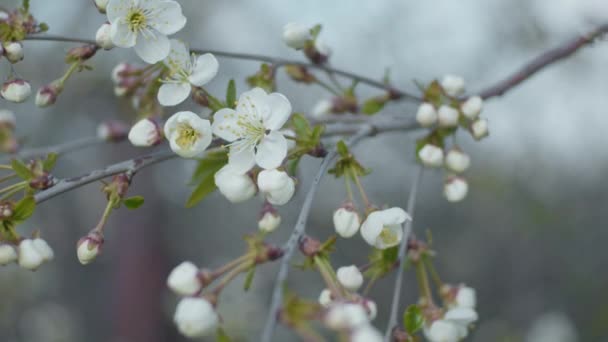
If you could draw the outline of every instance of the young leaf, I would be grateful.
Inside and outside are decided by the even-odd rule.
[[[409,305],[406,309],[403,315],[403,325],[405,329],[408,334],[413,334],[420,330],[423,326],[424,322],[424,318],[421,309],[416,305]]]
[[[43,164],[43,170],[46,171],[51,171],[54,167],[56,163],[58,156],[58,154],[53,152],[52,152],[48,154],[46,159]]]
[[[244,290],[247,291],[251,288],[255,273],[255,267],[253,267],[249,269],[246,276],[244,286]]]
[[[210,172],[214,173],[226,164],[228,161],[227,151],[223,150],[216,152],[208,152],[204,159],[199,160],[198,164],[193,174],[191,182],[192,184],[196,184],[200,180],[202,179]]]
[[[229,342],[233,341],[231,339],[224,330],[220,327],[217,329],[216,336],[216,341],[219,342]]]
[[[33,196],[25,197],[16,203],[13,214],[11,218],[14,221],[23,221],[30,217],[33,213],[35,209],[36,204],[35,200]]]
[[[123,200],[123,203],[127,209],[136,209],[140,207],[144,203],[144,199],[143,196],[132,196],[134,197],[130,197]]]
[[[17,159],[13,159],[11,163],[14,172],[21,178],[25,180],[29,180],[30,179],[34,176],[32,172],[28,167],[28,166],[21,161]]]
[[[214,173],[209,173],[203,178],[199,184],[191,194],[189,198],[186,203],[186,208],[191,208],[203,199],[209,194],[213,192],[216,188],[214,177]]]
[[[228,84],[226,95],[226,105],[230,108],[235,108],[236,104],[236,89],[235,80],[231,79]]]
[[[382,110],[386,102],[384,101],[380,101],[380,99],[376,98],[371,98],[364,102],[362,109],[363,114],[371,115],[375,114]]]

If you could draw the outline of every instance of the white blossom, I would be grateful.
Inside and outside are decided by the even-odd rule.
[[[312,110],[311,114],[314,119],[320,120],[325,118],[330,114],[331,114],[333,108],[333,104],[331,100],[327,99],[321,99],[320,101],[316,103]]]
[[[337,234],[344,238],[349,238],[355,235],[358,231],[361,223],[359,214],[352,205],[346,205],[341,207],[336,210],[333,215],[333,222],[335,230]]]
[[[126,48],[134,47],[135,51],[145,62],[153,64],[166,58],[170,50],[170,43],[167,36],[175,33],[185,26],[187,19],[183,16],[181,7],[178,2],[170,0],[110,0],[106,7],[107,17],[111,25],[111,37],[115,46]]]
[[[253,197],[257,191],[256,185],[248,174],[236,172],[235,170],[228,165],[226,165],[216,172],[214,176],[216,185],[221,193],[232,203],[237,203],[245,201]]]
[[[472,123],[471,127],[471,131],[473,136],[476,140],[480,140],[485,137],[489,135],[488,127],[488,123],[486,119],[479,119]]]
[[[16,124],[16,118],[14,112],[10,110],[6,109],[0,109],[0,125],[7,125],[13,128]]]
[[[465,82],[463,78],[459,76],[453,75],[448,74],[443,77],[440,83],[441,86],[448,95],[452,96],[456,96],[460,95],[464,93],[465,86]]]
[[[437,112],[433,105],[424,101],[418,108],[416,115],[416,119],[419,124],[423,127],[429,127],[433,125],[437,122],[438,116]]]
[[[330,290],[326,288],[321,291],[321,292],[318,299],[319,304],[320,304],[324,307],[329,307],[333,301],[332,298],[331,290]]]
[[[0,265],[6,265],[13,262],[17,261],[18,257],[17,251],[15,247],[11,245],[2,243],[4,244],[0,244]]]
[[[291,105],[288,99],[280,93],[267,94],[262,88],[255,88],[242,94],[239,98],[236,110],[229,108],[223,108],[214,115],[213,134],[229,142],[229,164],[239,171],[244,172],[248,171],[256,164],[265,169],[274,169],[280,166],[287,154],[287,141],[283,134],[280,130],[291,115]]]
[[[448,169],[457,173],[461,173],[467,170],[470,165],[470,158],[467,154],[463,152],[458,149],[451,149],[446,155],[445,159],[445,163]]]
[[[461,110],[464,116],[472,120],[477,118],[481,111],[483,107],[483,99],[478,96],[474,96],[469,98],[461,104]]]
[[[35,101],[36,106],[41,107],[47,107],[55,103],[59,95],[62,91],[63,87],[60,82],[54,82],[44,86],[38,89],[36,94]]]
[[[285,172],[274,169],[272,170],[264,170],[259,173],[257,181],[259,190],[265,195],[266,199],[270,204],[277,205],[284,205],[293,197],[295,190],[295,181]]]
[[[469,308],[474,309],[476,305],[476,293],[475,289],[467,286],[460,286],[457,291],[454,301],[455,306],[458,307]]]
[[[461,334],[458,327],[455,323],[445,320],[440,319],[433,322],[429,328],[424,328],[424,334],[426,338],[429,342],[455,342],[459,341]]]
[[[361,305],[353,303],[342,303],[336,302],[329,307],[324,319],[325,324],[330,328],[336,330],[354,329],[360,326],[368,324],[369,322],[367,314]]]
[[[382,342],[383,338],[382,334],[375,328],[369,324],[358,327],[352,332],[350,342]]]
[[[212,138],[211,125],[209,120],[203,119],[194,113],[189,111],[182,111],[175,114],[168,119],[164,126],[164,131],[165,137],[169,140],[171,149],[177,154],[185,158],[194,158],[202,155],[211,142]]]
[[[459,114],[457,110],[447,105],[441,105],[438,111],[438,121],[440,126],[445,127],[454,127],[458,125]]]
[[[31,94],[31,88],[30,84],[26,81],[21,79],[14,79],[4,83],[0,92],[3,98],[7,100],[7,101],[19,103],[24,102]]]
[[[96,32],[95,40],[96,40],[97,45],[98,45],[103,48],[103,49],[108,50],[112,49],[114,46],[111,36],[111,26],[109,23],[105,23],[100,26]]]
[[[444,316],[444,320],[448,320],[453,322],[459,325],[466,327],[471,324],[478,320],[478,314],[474,309],[466,307],[457,307],[448,310]]]
[[[309,28],[303,25],[296,23],[289,23],[284,26],[283,31],[283,40],[285,44],[292,48],[297,49],[301,49],[305,47],[306,42],[312,38],[311,33]]]
[[[132,145],[142,147],[147,147],[156,145],[161,142],[163,137],[161,128],[157,122],[153,120],[148,118],[144,118],[132,126],[128,134],[128,138]]]
[[[172,270],[168,277],[167,282],[168,287],[178,295],[187,296],[194,295],[202,289],[202,284],[199,278],[199,268],[191,262],[185,261],[180,264]]]
[[[21,267],[31,270],[35,270],[44,262],[53,259],[54,254],[50,246],[43,240],[39,238],[34,239],[25,239],[20,242],[18,250],[18,262]]]
[[[207,53],[200,56],[190,55],[188,48],[184,43],[178,40],[172,39],[170,52],[163,62],[169,68],[169,75],[163,82],[158,92],[158,100],[161,105],[166,106],[174,106],[184,101],[190,95],[192,86],[201,87],[213,79],[217,74],[219,67],[219,63],[213,54]]]
[[[273,232],[280,225],[281,221],[281,217],[278,213],[269,211],[266,211],[259,220],[258,223],[258,228],[262,231],[268,233]]]
[[[190,338],[194,338],[211,335],[215,333],[215,330],[219,322],[219,318],[212,304],[207,300],[203,298],[183,298],[178,304],[174,316],[174,321],[177,326],[180,333]]]
[[[452,202],[456,202],[460,201],[466,197],[468,190],[468,184],[464,178],[458,177],[449,177],[447,181],[445,182],[444,187],[444,195],[448,201]]]
[[[49,261],[53,259],[54,257],[54,253],[52,249],[48,243],[44,240],[40,238],[37,238],[33,239],[33,245],[38,251],[43,258],[44,261]]]
[[[418,151],[418,156],[422,162],[425,166],[434,167],[438,167],[442,165],[444,156],[443,149],[437,146],[430,144],[426,144]]]
[[[403,236],[403,229],[402,224],[406,221],[412,218],[403,209],[396,207],[388,209],[375,211],[369,214],[368,216],[361,226],[361,233],[364,240],[369,244],[379,249],[385,249],[399,244]]]
[[[4,45],[4,54],[9,62],[13,63],[13,64],[23,60],[24,56],[24,52],[23,45],[19,42],[9,42],[5,44]]]
[[[336,274],[338,282],[345,288],[349,290],[354,292],[358,290],[362,285],[364,280],[362,275],[357,266],[352,265],[350,266],[344,266],[337,269]]]

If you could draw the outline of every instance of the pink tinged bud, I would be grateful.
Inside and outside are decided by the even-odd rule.
[[[41,107],[46,107],[51,105],[55,103],[59,95],[63,89],[62,85],[58,82],[54,82],[50,84],[42,87],[38,91],[36,95],[35,102],[36,106]]]
[[[18,255],[17,251],[15,247],[11,245],[2,243],[4,244],[0,244],[0,265],[7,265],[14,262],[18,260]]]
[[[10,110],[4,109],[0,109],[0,126],[14,128],[16,124],[16,118],[14,112]]]
[[[203,287],[203,283],[201,282],[200,271],[198,267],[191,262],[183,262],[172,270],[167,279],[167,286],[178,295],[185,296],[191,296],[200,292]]]
[[[104,242],[104,238],[102,234],[96,231],[93,231],[86,236],[80,239],[77,244],[77,256],[79,261],[82,265],[86,265],[94,261],[101,251],[101,246],[102,248]]]
[[[101,123],[97,128],[97,136],[105,141],[118,142],[122,141],[127,138],[130,128],[127,124],[121,121],[117,120],[108,120]]]
[[[281,217],[276,211],[272,212],[267,210],[262,216],[258,222],[258,227],[262,232],[269,233],[274,231],[280,225],[281,221]]]
[[[138,69],[127,63],[120,63],[114,67],[112,71],[112,79],[115,84],[120,84],[125,79],[131,76],[131,73]]]
[[[445,127],[454,127],[458,125],[459,113],[456,109],[446,105],[442,105],[438,111],[438,121],[440,126]]]
[[[488,124],[487,120],[485,119],[479,119],[472,123],[471,128],[471,132],[473,136],[476,140],[480,140],[489,135]]]
[[[457,202],[463,200],[466,196],[468,192],[468,184],[464,178],[460,177],[453,176],[448,178],[444,185],[444,195],[448,201],[453,202]]]
[[[451,149],[447,154],[445,158],[445,162],[448,169],[457,173],[461,173],[465,171],[469,168],[470,164],[470,158],[467,154],[463,152],[458,149]]]
[[[4,54],[9,61],[14,64],[24,59],[24,52],[22,44],[19,42],[9,42],[4,45]]]
[[[108,23],[103,23],[99,28],[96,33],[96,43],[105,50],[109,50],[113,48],[115,46],[114,45],[111,38],[111,25]]]
[[[416,115],[416,119],[419,124],[423,127],[429,127],[433,125],[437,122],[438,116],[437,112],[432,104],[426,102],[421,104],[418,108]]]
[[[5,82],[2,87],[0,93],[4,99],[11,102],[20,103],[25,101],[31,94],[31,88],[30,84],[26,81],[22,79],[14,79]]]
[[[187,337],[192,338],[207,336],[214,334],[217,326],[219,322],[219,318],[212,304],[206,298],[196,298],[188,297],[182,299],[178,304],[174,316],[174,321],[180,333]]]
[[[128,135],[129,140],[134,146],[145,147],[153,146],[159,144],[162,140],[163,136],[161,126],[154,120],[147,118],[139,121],[134,125],[131,128]]]
[[[70,62],[77,61],[84,61],[94,56],[98,49],[98,46],[91,44],[88,44],[73,48],[69,50],[66,57],[66,61]]]
[[[106,9],[109,2],[109,0],[93,0],[96,7],[99,11],[100,13],[104,14],[106,13]]]
[[[419,150],[418,155],[421,161],[425,166],[432,167],[440,167],[443,163],[444,154],[442,149],[440,147],[430,144],[426,144]]]
[[[356,292],[363,284],[363,276],[355,264],[350,266],[339,267],[336,273],[338,281],[343,287],[350,291]]]
[[[351,203],[347,203],[336,210],[333,215],[333,222],[335,230],[337,234],[344,238],[349,238],[355,235],[358,231],[361,223],[359,214]]]

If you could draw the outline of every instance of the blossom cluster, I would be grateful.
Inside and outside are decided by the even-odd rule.
[[[52,249],[46,241],[38,237],[36,238],[21,240],[17,247],[11,244],[5,243],[0,244],[0,265],[7,265],[11,263],[17,262],[20,267],[30,270],[35,271],[45,262],[51,261],[54,257],[54,253]]]

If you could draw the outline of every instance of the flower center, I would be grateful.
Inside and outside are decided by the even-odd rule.
[[[131,8],[126,17],[129,28],[132,32],[138,32],[145,28],[147,19],[144,11],[140,8]]]
[[[177,136],[176,143],[182,148],[187,149],[191,147],[195,144],[197,140],[201,138],[201,134],[191,126],[183,122],[177,129],[178,133],[178,138]]]
[[[255,145],[263,138],[266,133],[266,130],[261,120],[257,120],[253,119],[248,115],[243,115],[237,114],[238,119],[237,124],[242,130],[242,137],[248,140]]]
[[[398,239],[397,234],[396,234],[390,229],[386,227],[384,227],[379,235],[379,239],[386,245],[394,245],[398,243]]]

